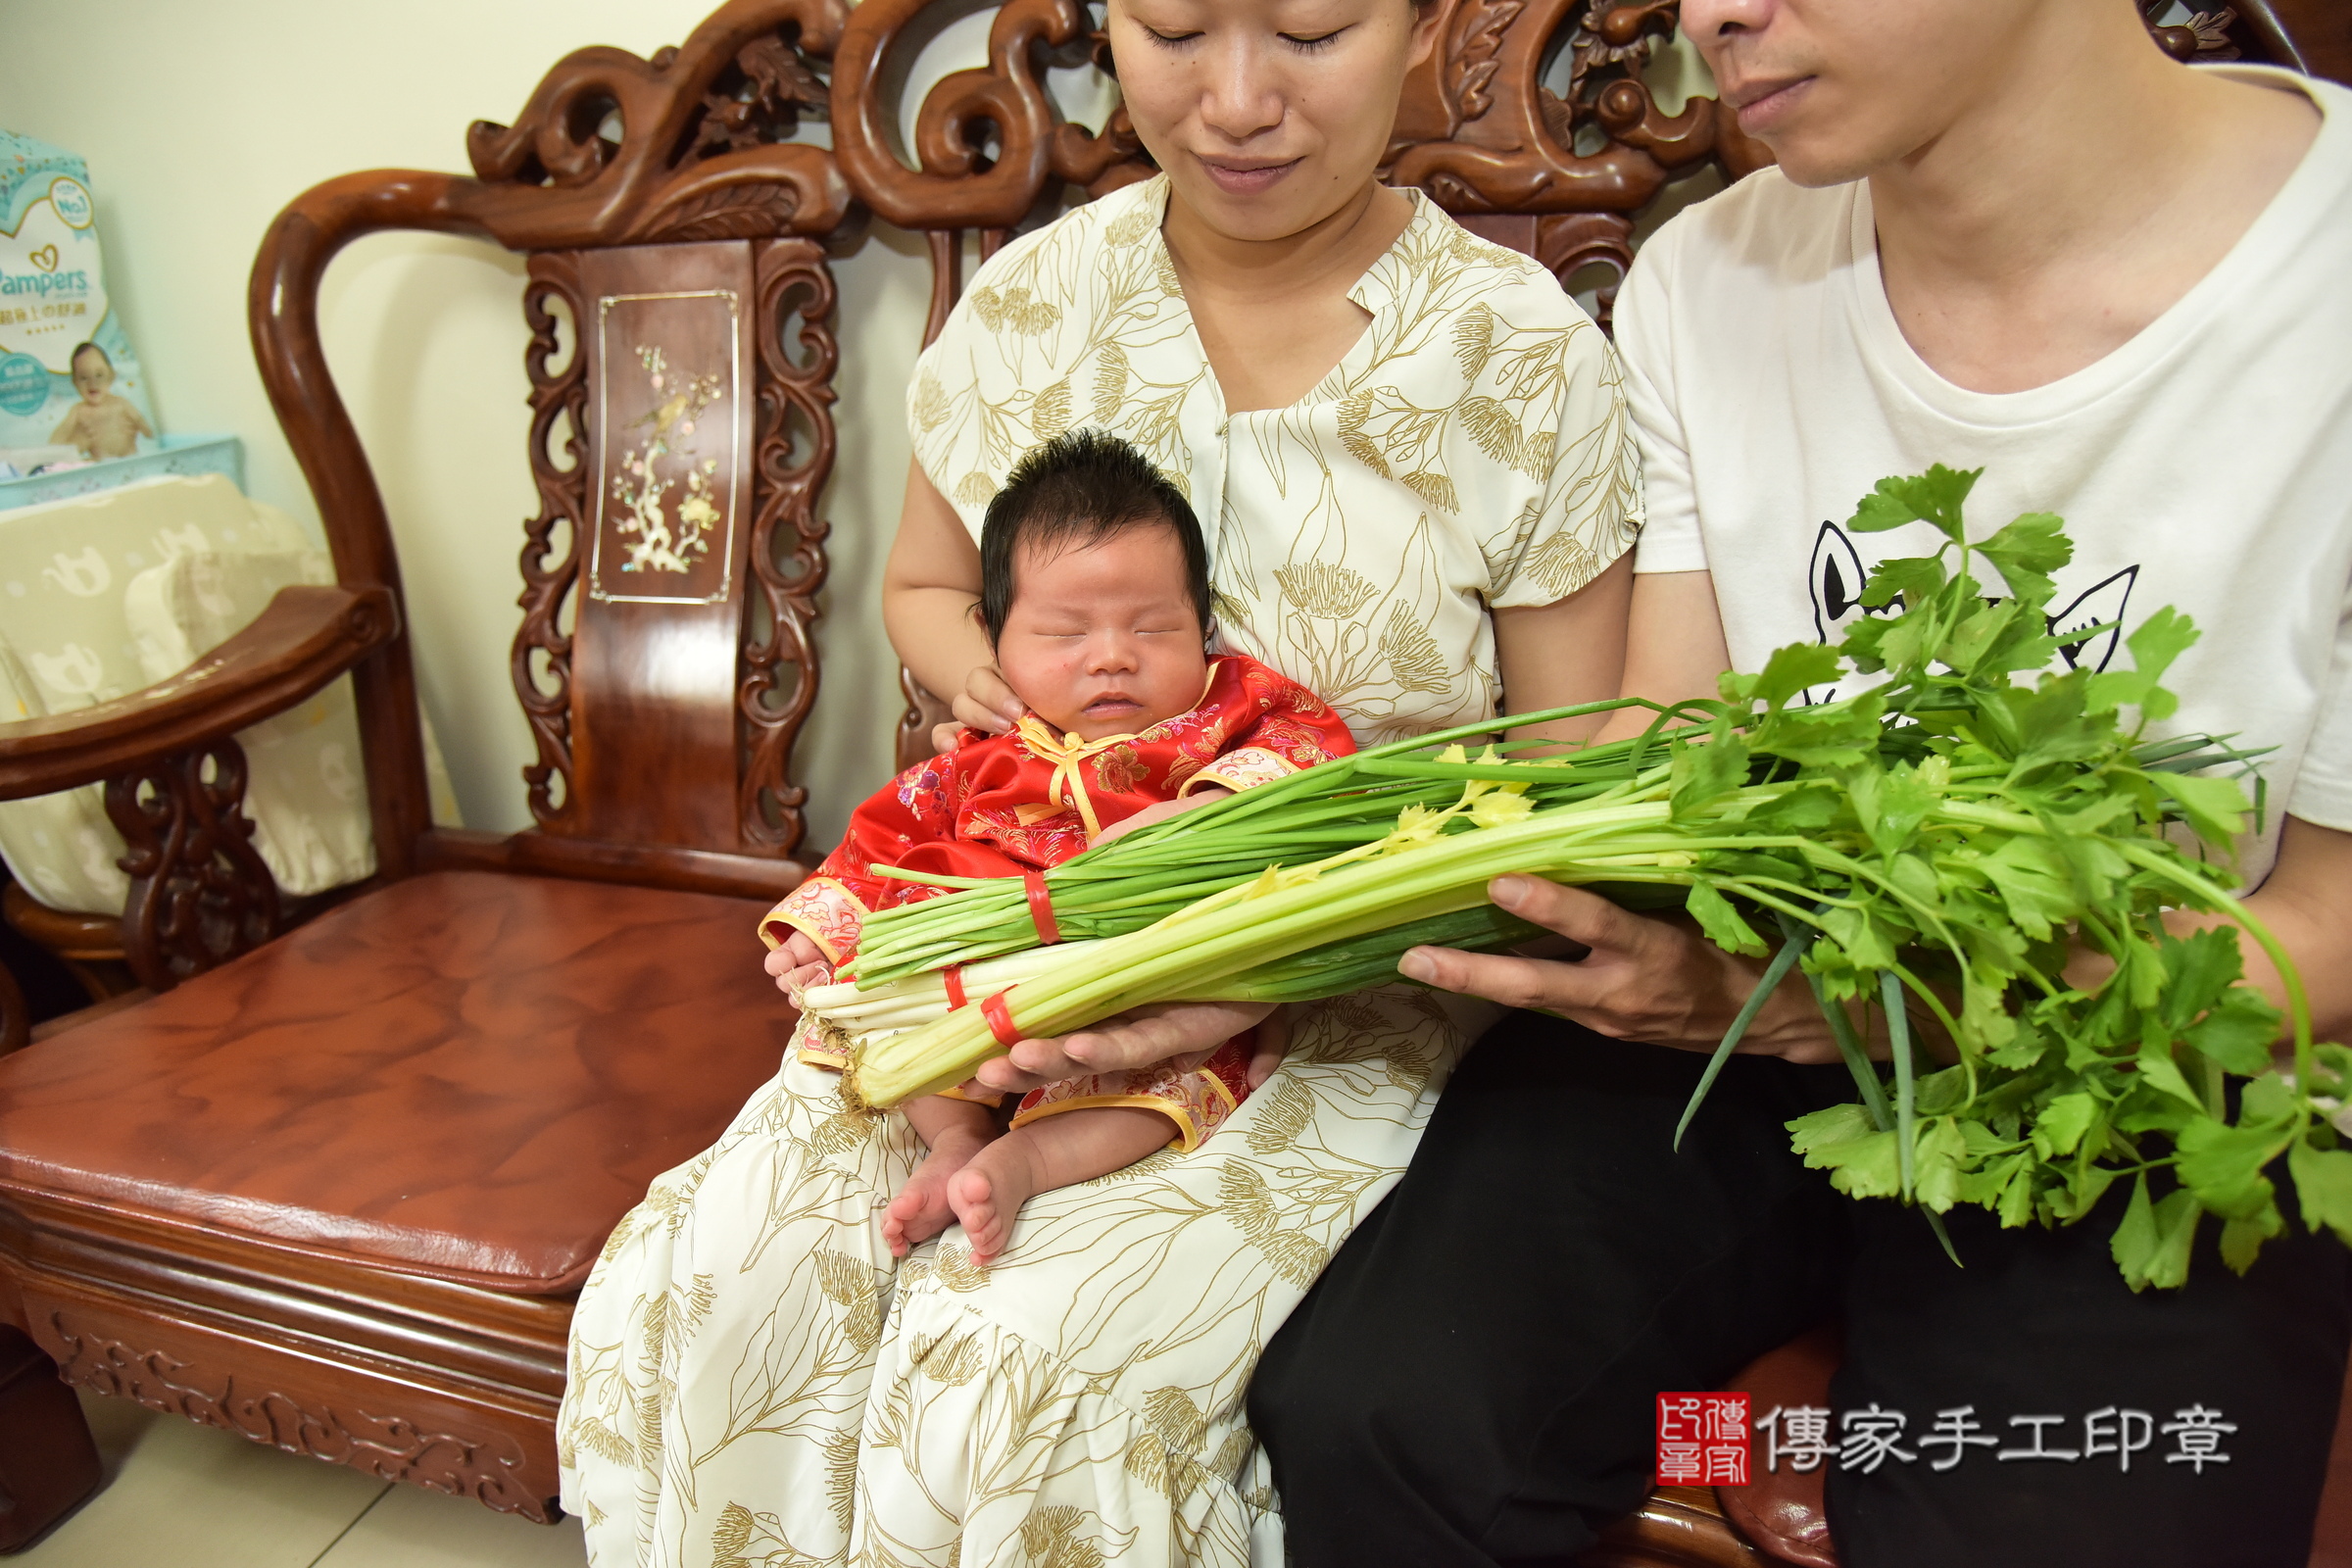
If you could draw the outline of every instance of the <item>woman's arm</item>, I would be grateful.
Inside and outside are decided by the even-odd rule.
[[[883,619],[892,646],[919,683],[933,693],[951,697],[957,720],[991,732],[1006,732],[1019,715],[1020,707],[996,671],[993,653],[975,612],[983,578],[978,549],[953,507],[911,459],[902,517],[884,571]]]
[[[1505,713],[1603,702],[1618,695],[1628,630],[1628,603],[1635,583],[1629,552],[1575,594],[1546,606],[1499,609],[1493,613],[1494,633]],[[1511,730],[1510,739],[1546,739],[1579,744],[1593,736],[1606,714]]]

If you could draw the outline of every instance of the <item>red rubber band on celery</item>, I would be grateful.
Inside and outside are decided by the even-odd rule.
[[[981,1005],[983,1015],[997,1041],[1008,1049],[1016,1044],[1024,1037],[1012,1020],[1006,1001],[1009,989],[986,998]]]
[[[968,999],[962,980],[962,965],[958,963],[947,966],[942,972],[947,997],[951,1010],[960,1009],[967,1004]]]
[[[1043,875],[1035,870],[1023,875],[1026,899],[1041,943],[1051,945],[1059,943],[1062,939],[1052,908],[1050,897]]]

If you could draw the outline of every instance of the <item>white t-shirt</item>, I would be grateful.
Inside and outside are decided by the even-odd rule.
[[[2033,390],[1990,395],[1957,388],[1927,366],[1904,339],[1884,293],[1868,183],[1805,190],[1769,168],[1674,219],[1642,250],[1616,305],[1617,336],[1644,461],[1648,521],[1638,547],[1637,571],[1710,570],[1735,667],[1754,671],[1777,646],[1838,637],[1877,561],[1931,553],[1939,539],[1925,522],[1881,535],[1849,536],[1842,525],[1880,477],[1922,472],[1933,463],[1985,470],[1967,504],[1972,538],[1989,533],[2026,510],[2059,513],[2076,547],[2049,608],[2057,629],[2120,620],[2127,632],[2163,605],[2190,614],[2203,636],[2167,673],[2180,711],[2150,734],[2233,733],[2241,746],[2267,747],[2268,832],[2239,848],[2249,883],[2268,875],[2281,809],[2323,826],[2352,829],[2352,90],[2267,68],[2220,67],[2235,76],[2308,92],[2324,122],[2301,166],[2217,268],[2133,339],[2090,367]],[[2131,658],[2111,632],[2071,651],[2077,663]]]

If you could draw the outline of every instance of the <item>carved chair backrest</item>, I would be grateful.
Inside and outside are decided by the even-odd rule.
[[[1152,172],[1121,109],[1094,133],[1064,121],[1046,85],[1051,66],[1108,62],[1098,12],[1085,0],[1007,0],[992,21],[987,66],[949,74],[921,101],[906,164],[893,134],[911,49],[965,0],[728,0],[681,46],[644,60],[609,47],[577,51],[551,71],[512,128],[478,122],[467,137],[473,177],[390,170],[329,181],[293,202],[264,239],[248,306],[268,391],[318,502],[342,583],[399,590],[398,566],[380,496],[320,352],[315,309],[325,263],[353,237],[392,227],[468,233],[529,254],[531,463],[542,506],[526,526],[524,616],[513,646],[513,677],[539,750],[526,773],[536,866],[650,880],[778,888],[801,875],[805,792],[792,782],[792,747],[816,693],[815,597],[827,571],[818,501],[834,462],[834,290],[825,247],[859,207],[928,238],[934,278],[926,343],[958,298],[967,230],[985,258],[1022,225]],[[1676,24],[1676,0],[1457,0],[1435,56],[1408,80],[1384,176],[1419,187],[1480,233],[1534,255],[1562,278],[1630,264],[1638,220],[1671,180],[1712,162],[1734,178],[1769,160],[1711,98],[1664,114],[1642,73]],[[380,864],[395,877],[431,860],[410,651],[403,637],[356,667]],[[2176,56],[2303,61],[2280,16],[2329,0],[2250,0],[2157,32]],[[919,759],[938,706],[907,679],[900,756]],[[830,118],[831,150],[802,132],[814,118]]]
[[[806,116],[823,120],[828,91],[813,68],[833,56],[849,12],[838,0],[728,0],[682,45],[646,60],[607,47],[574,52],[545,77],[513,128],[477,122],[467,137],[474,177],[394,171],[345,176],[298,197],[269,232],[254,270],[250,312],[265,382],[318,502],[341,580],[398,586],[398,567],[379,493],[321,357],[316,323],[317,286],[333,252],[365,232],[401,227],[468,233],[528,253],[530,459],[541,509],[525,525],[523,613],[511,667],[538,751],[525,775],[535,842],[520,863],[647,881],[772,889],[798,880],[805,792],[791,783],[791,747],[816,694],[815,601],[826,567],[816,503],[834,464],[834,287],[823,245],[854,205],[836,159],[814,140],[794,139]],[[356,669],[381,864],[391,876],[430,863],[409,646],[400,639]]]

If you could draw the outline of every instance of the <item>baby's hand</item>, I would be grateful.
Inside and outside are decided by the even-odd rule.
[[[795,931],[766,956],[764,969],[775,978],[778,989],[791,997],[805,987],[829,980],[832,969],[821,951],[805,933]]]
[[[1184,813],[1227,797],[1235,792],[1211,784],[1179,799],[1152,805],[1105,828],[1090,842],[1090,847],[1098,847],[1135,830]]]

